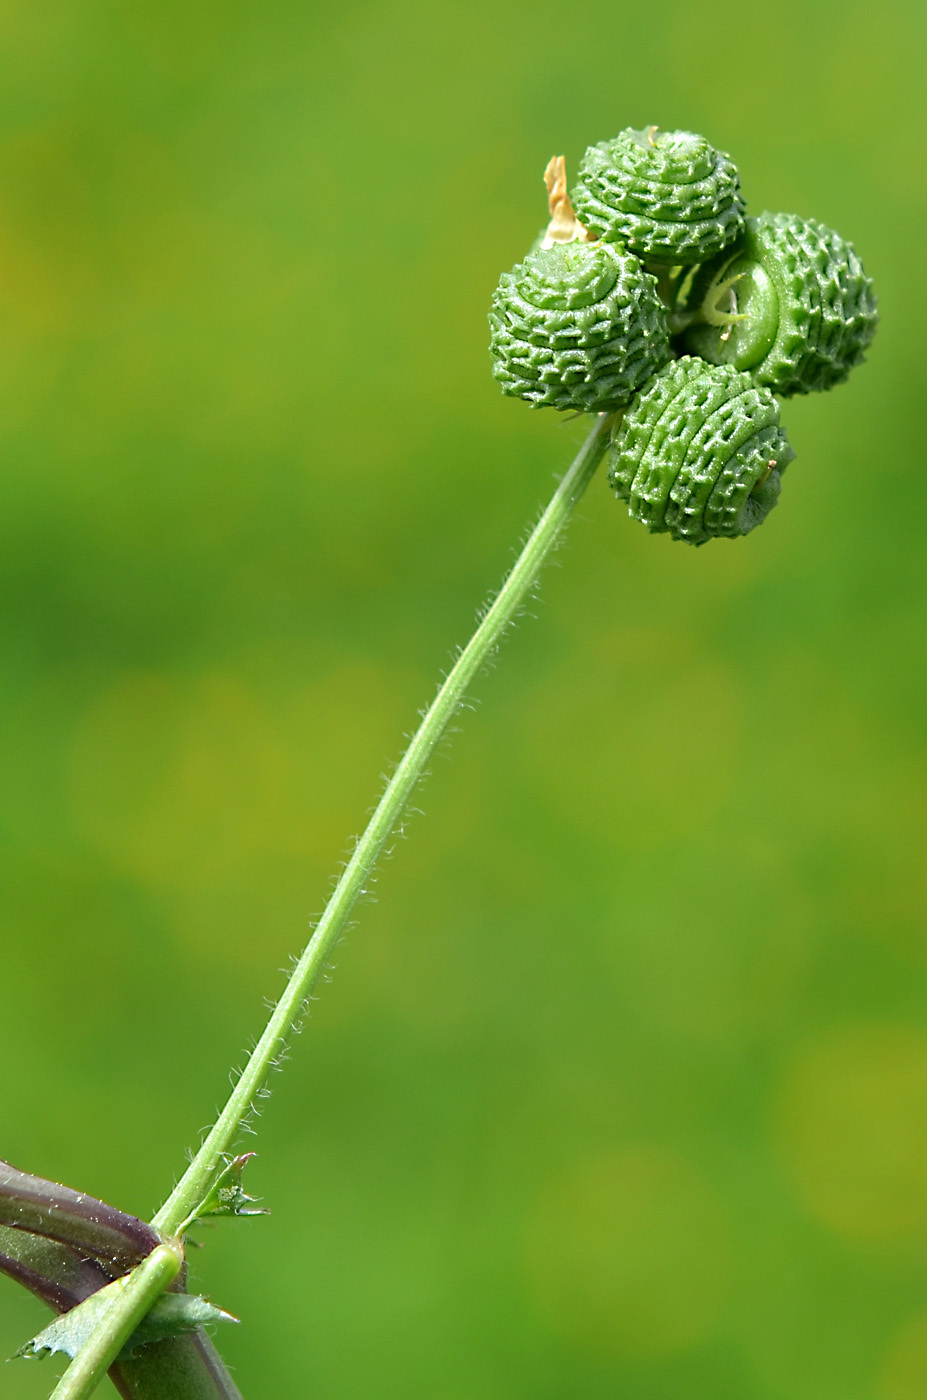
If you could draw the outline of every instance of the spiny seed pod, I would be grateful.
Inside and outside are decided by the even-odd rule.
[[[686,348],[712,362],[731,364],[784,397],[832,387],[846,379],[851,369],[862,361],[877,326],[876,302],[871,284],[852,245],[821,223],[794,215],[764,213],[757,219],[748,219],[745,237],[739,246],[698,271],[687,303],[696,319],[686,335]]]
[[[743,231],[744,211],[737,171],[729,156],[713,148],[702,136],[684,131],[659,132],[655,126],[639,131],[627,128],[616,139],[587,148],[572,199],[580,221],[603,239],[622,242],[645,261],[675,265],[701,263],[735,242]]]
[[[628,403],[638,387],[670,356],[665,310],[657,294],[655,279],[644,270],[636,258],[611,244],[574,242],[539,249],[499,280],[490,315],[493,373],[504,393],[554,408],[593,412],[615,409]]]
[[[607,453],[609,480],[617,495],[628,502],[629,513],[654,532],[669,532],[672,537],[698,546],[717,536],[735,537],[749,532],[763,521],[778,499],[781,474],[795,455],[779,425],[779,407],[771,392],[755,385],[749,376],[728,366],[712,366],[695,358],[685,357],[666,365],[645,387],[614,431]]]
[[[586,241],[586,230],[577,222],[566,191],[566,179],[562,157],[552,160],[545,172],[552,218],[543,242],[510,272],[503,275],[494,294],[490,316],[493,373],[505,394],[526,399],[535,405],[591,412],[614,410],[627,404],[639,386],[670,357],[666,310],[657,292],[655,279],[633,255],[614,245]]]

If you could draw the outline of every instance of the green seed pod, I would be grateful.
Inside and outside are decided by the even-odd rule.
[[[654,532],[669,532],[673,538],[699,545],[716,536],[743,536],[762,522],[778,498],[781,474],[795,455],[779,425],[779,407],[772,394],[730,366],[713,366],[686,356],[663,367],[644,388],[613,433],[606,457],[610,484],[629,505],[629,513]]]
[[[784,397],[833,387],[846,379],[851,369],[862,361],[877,325],[876,304],[871,284],[852,245],[821,223],[793,215],[765,213],[748,221],[744,239],[735,252],[728,252],[698,271],[687,303],[697,319],[686,334],[686,348],[710,361],[749,371],[755,380]]]
[[[493,373],[504,393],[543,406],[589,412],[613,410],[627,404],[639,386],[670,357],[665,309],[656,291],[656,281],[634,256],[613,245],[576,240],[539,248],[501,278],[493,298],[490,320]]]
[[[640,131],[625,129],[616,139],[587,148],[572,198],[578,217],[587,228],[606,240],[622,242],[646,261],[674,265],[702,263],[735,242],[743,231],[744,211],[737,171],[729,156],[712,147],[703,137],[686,131],[660,132],[654,126]]]

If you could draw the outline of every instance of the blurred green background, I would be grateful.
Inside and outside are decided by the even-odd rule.
[[[146,1215],[158,1206],[239,1063],[391,761],[584,429],[502,398],[488,374],[486,308],[497,274],[519,258],[543,221],[545,161],[644,123],[696,129],[736,156],[749,206],[817,216],[854,241],[877,283],[883,320],[869,363],[834,393],[788,404],[784,419],[797,453],[778,511],[751,538],[695,551],[643,531],[595,480],[531,619],[515,631],[421,795],[422,807],[350,934],[262,1120],[250,1184],[274,1213],[202,1232],[198,1284],[244,1321],[219,1339],[246,1396],[424,1400],[919,1400],[927,1391],[927,1027],[924,469],[924,7],[896,0],[825,7],[578,3],[349,4],[5,1],[0,8],[0,429],[2,444],[2,911],[0,1156]],[[29,1296],[0,1279],[0,1354],[9,1355],[47,1316]],[[48,1394],[54,1365],[18,1362],[4,1370],[4,1393],[21,1400]]]

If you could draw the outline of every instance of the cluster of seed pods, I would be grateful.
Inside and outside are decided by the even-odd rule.
[[[490,310],[492,369],[505,394],[562,410],[614,413],[607,458],[610,485],[647,528],[698,545],[718,536],[742,536],[761,523],[778,498],[781,474],[795,456],[779,423],[779,398],[832,388],[862,361],[878,322],[872,284],[851,244],[817,221],[783,213],[747,217],[734,163],[696,133],[625,129],[618,137],[587,149],[573,193],[568,193],[563,158],[552,159],[546,173],[551,221],[523,262],[501,277]]]

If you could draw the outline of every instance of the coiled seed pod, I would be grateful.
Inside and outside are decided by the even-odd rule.
[[[846,379],[851,369],[861,362],[877,326],[876,304],[871,283],[852,245],[821,223],[794,215],[765,213],[748,221],[744,240],[737,248],[698,270],[688,302],[697,322],[686,332],[686,348],[710,361],[749,371],[755,380],[784,397],[833,387]]]
[[[733,537],[747,533],[763,521],[778,499],[781,474],[795,455],[779,425],[779,407],[771,392],[755,385],[749,376],[728,366],[713,366],[690,356],[667,364],[644,388],[615,430],[607,454],[609,480],[617,495],[628,502],[629,513],[655,532],[669,532],[673,538],[700,545],[717,536]]]
[[[493,374],[507,395],[523,398],[537,405],[591,412],[611,410],[627,404],[639,386],[670,357],[665,309],[657,293],[655,280],[633,255],[613,245],[575,240],[537,249],[510,272],[502,275],[494,296],[490,316]]]
[[[740,194],[738,175],[730,157],[712,147],[702,136],[684,131],[660,132],[654,126],[640,131],[627,128],[616,139],[587,148],[572,199],[580,221],[603,239],[622,242],[645,261],[675,265],[701,263],[735,242],[743,231],[744,204]]]

